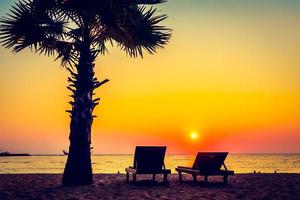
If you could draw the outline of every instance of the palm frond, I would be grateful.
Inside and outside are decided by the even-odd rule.
[[[64,21],[55,21],[51,18],[44,12],[38,12],[32,8],[32,1],[21,1],[11,8],[11,14],[8,15],[9,17],[2,18],[0,21],[0,41],[5,47],[9,48],[13,47],[13,51],[18,52],[28,47],[32,47],[37,50],[40,43],[50,37],[53,38],[61,38],[63,33],[64,25]]]
[[[48,38],[41,42],[40,41],[39,47],[36,51],[40,53],[40,54],[44,54],[50,56],[57,55],[55,60],[61,59],[61,64],[62,66],[66,66],[67,64],[71,65],[76,63],[78,57],[78,52],[76,51],[74,43],[65,41],[61,41],[54,38]]]
[[[58,41],[56,44],[56,50],[58,54],[56,60],[59,59],[61,60],[61,64],[62,66],[66,66],[68,63],[71,67],[76,64],[77,64],[79,55],[78,51],[76,51],[76,50],[73,43],[71,43],[63,41]]]
[[[149,53],[152,54],[156,52],[158,48],[162,48],[169,40],[171,36],[171,29],[158,25],[162,21],[168,17],[165,15],[155,15],[156,9],[151,8],[146,11],[146,7],[142,6],[143,7],[132,8],[128,8],[121,19],[111,26],[107,26],[107,28],[111,34],[111,37],[117,42],[121,49],[126,51],[127,54],[133,57],[143,56],[143,50],[145,50]]]
[[[142,5],[156,4],[165,2],[165,0],[65,0],[19,0],[12,8],[10,13],[6,17],[0,18],[0,43],[7,48],[11,48],[14,52],[18,52],[28,47],[33,49],[34,51],[48,55],[58,54],[56,59],[61,59],[64,66],[67,63],[75,63],[78,59],[82,45],[89,44],[95,58],[99,53],[104,54],[107,50],[106,44],[114,40],[126,53],[133,57],[142,56],[144,51],[152,54],[162,47],[169,41],[171,34],[171,30],[158,24],[166,18],[166,15],[156,15],[156,9],[150,8]]]

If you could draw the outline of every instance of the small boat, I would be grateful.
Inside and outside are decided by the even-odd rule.
[[[6,157],[21,156],[32,156],[29,154],[14,154],[7,152],[0,152],[0,157]]]

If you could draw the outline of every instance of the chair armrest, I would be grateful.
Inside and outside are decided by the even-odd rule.
[[[200,172],[201,171],[190,168],[186,167],[180,168],[182,167],[179,167],[175,168],[175,170],[176,171],[180,173],[196,174],[200,174]]]
[[[125,171],[128,173],[134,173],[132,174],[136,173],[136,169],[135,169],[131,167],[127,167],[129,168],[125,168]]]
[[[177,168],[187,169],[191,169],[193,168],[182,166],[177,166]]]

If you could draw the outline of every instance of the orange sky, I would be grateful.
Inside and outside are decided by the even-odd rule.
[[[93,123],[93,145],[95,153],[131,153],[136,145],[168,145],[168,153],[194,153],[200,150],[223,150],[233,152],[300,152],[300,36],[300,4],[295,1],[247,1],[239,2],[228,0],[221,3],[206,1],[200,2],[195,0],[185,1],[173,0],[159,7],[163,13],[168,13],[169,19],[164,23],[173,29],[173,36],[168,46],[153,56],[146,55],[144,59],[130,59],[116,47],[110,49],[110,54],[99,58],[96,63],[96,73],[99,79],[107,78],[112,80],[97,91],[97,95],[102,98],[102,103],[95,109],[95,114],[99,116]],[[68,109],[67,72],[49,58],[33,54],[28,50],[16,55],[1,47],[0,55],[0,149],[15,152],[42,153],[59,153],[68,148],[69,117],[64,111]],[[8,1],[2,1],[0,15],[7,11]],[[199,136],[196,140],[191,140],[189,134],[193,131],[198,132]]]

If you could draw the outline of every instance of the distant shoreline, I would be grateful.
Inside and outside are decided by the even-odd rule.
[[[300,154],[300,152],[297,152],[293,153],[229,153],[232,155],[287,155]],[[100,154],[102,153],[98,153],[96,154],[92,154],[92,156],[122,156],[126,155],[131,156],[134,154],[132,153],[126,153],[122,154],[106,153]],[[63,154],[12,154],[15,155],[19,155],[36,156],[67,156]],[[194,154],[183,154],[177,153],[179,154],[167,154],[165,155],[172,156],[190,156],[194,156]]]
[[[4,154],[0,154],[0,157],[15,157],[28,156],[32,156],[29,154],[17,154],[3,153]]]

